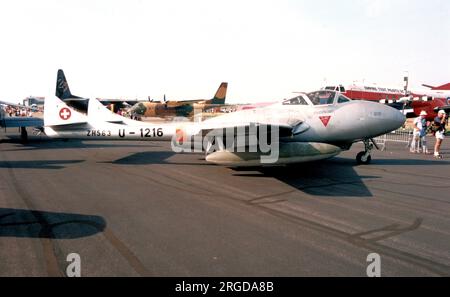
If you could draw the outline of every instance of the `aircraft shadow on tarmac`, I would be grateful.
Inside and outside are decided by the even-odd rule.
[[[373,165],[401,166],[424,166],[431,165],[435,166],[450,165],[450,161],[432,159],[428,160],[420,159],[379,159],[372,161]]]
[[[169,163],[165,160],[174,155],[174,153],[170,151],[151,151],[149,152],[141,152],[135,153],[125,157],[111,162],[112,164],[129,165],[139,165],[160,164],[165,164]]]
[[[66,213],[51,212],[32,210],[4,208],[0,208],[0,237],[42,238],[61,239],[72,239],[85,237],[94,235],[103,231],[106,227],[106,222],[101,216]]]
[[[195,158],[195,161],[182,161],[178,160],[170,161],[168,159],[173,156],[178,155],[171,151],[149,151],[147,152],[141,152],[135,153],[125,157],[108,163],[124,165],[140,165],[163,164],[183,165],[210,166],[216,166],[211,163],[206,163],[203,156],[200,158]],[[185,154],[198,157],[199,154],[193,154],[187,153]]]
[[[382,178],[378,175],[359,175],[355,170],[356,164],[354,159],[337,157],[327,160],[286,166],[272,167],[252,167],[232,168],[235,176],[248,177],[271,177],[279,180],[288,185],[308,194],[316,196],[333,197],[355,197],[368,198],[373,196],[364,181],[372,180]],[[173,156],[176,153],[169,151],[153,151],[151,152],[139,152],[111,162],[112,164],[129,165],[142,165],[159,164],[216,166],[198,158],[194,158],[197,162],[189,161],[193,158],[187,160],[169,162],[167,159]],[[390,166],[397,166],[414,165],[418,166],[435,165],[449,165],[450,162],[439,160],[407,159],[377,159],[373,161],[373,165]]]
[[[378,176],[362,176],[357,173],[352,166],[353,160],[334,158],[329,160],[278,167],[246,168],[232,168],[237,172],[233,175],[239,176],[256,177],[271,177],[279,180],[288,185],[308,194],[316,196],[349,197],[372,197],[373,195],[364,183],[364,180],[381,178]],[[250,172],[247,170],[255,170]]]
[[[66,164],[73,164],[83,162],[83,160],[32,160],[28,161],[0,161],[0,168],[24,169],[64,169]]]
[[[57,149],[92,148],[121,148],[148,147],[159,147],[158,145],[146,143],[126,143],[118,141],[107,143],[101,141],[89,140],[71,140],[51,139],[47,138],[39,139],[33,139],[28,141],[24,143],[19,139],[13,138],[8,139],[2,139],[1,142],[4,143],[20,144],[22,146],[12,149],[2,149],[2,151],[22,151],[29,150],[52,149]]]
[[[299,164],[290,166],[270,167],[252,167],[232,168],[235,175],[243,177],[270,177],[275,178],[299,190],[314,195],[332,196],[371,197],[372,195],[361,179],[378,178],[377,176],[359,176],[353,168],[354,160],[342,159],[335,159],[319,162]],[[166,160],[176,154],[171,151],[152,151],[150,152],[139,152],[108,163],[123,165],[140,165],[161,164],[207,166],[214,166],[221,167],[211,163],[207,163],[196,155],[192,155],[188,159],[170,162]]]
[[[282,167],[253,168],[256,172],[249,172],[250,168],[233,168],[237,173],[234,174],[238,176],[263,177],[273,177],[301,191],[311,195],[330,197],[374,197],[363,181],[378,179],[382,177],[372,175],[368,176],[360,175],[353,169],[356,165],[354,160],[344,158],[336,157],[331,159],[316,162],[299,164]],[[417,166],[434,165],[449,165],[450,162],[443,161],[412,159],[378,159],[373,161],[373,165],[392,166],[396,166],[413,165]]]

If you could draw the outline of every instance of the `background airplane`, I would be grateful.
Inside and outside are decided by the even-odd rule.
[[[437,116],[438,110],[443,109],[448,113],[450,110],[450,83],[437,87],[426,85],[422,85],[430,88],[430,90],[418,89],[408,89],[408,78],[405,76],[405,85],[403,89],[396,87],[386,87],[374,85],[353,84],[346,86],[341,84],[328,86],[324,87],[324,89],[337,91],[342,93],[353,100],[360,100],[377,101],[386,104],[400,110],[404,111],[407,118],[417,117],[423,109],[427,114],[426,120],[431,121]]]
[[[134,115],[150,117],[160,117],[173,116],[188,117],[192,116],[195,110],[203,111],[207,108],[223,105],[225,101],[227,89],[227,83],[223,81],[212,99],[204,99],[173,101],[166,101],[164,95],[164,102],[143,101],[139,101],[136,99],[118,99],[96,98],[104,105],[108,105],[112,111],[116,111],[121,108],[130,107],[131,105],[129,112]],[[56,91],[55,93],[56,97],[60,99],[79,112],[86,113],[88,109],[88,98],[73,95],[70,90],[68,83],[63,70],[59,69],[57,75]]]
[[[423,90],[415,89],[411,90],[411,94],[409,99],[409,103],[411,107],[414,111],[414,116],[418,116],[422,110],[427,111],[427,120],[432,121],[436,117],[439,110],[444,110],[447,114],[450,113],[450,83],[435,87],[425,84],[422,85],[430,90]]]
[[[228,83],[222,81],[213,98],[209,99],[186,100],[174,101],[166,101],[165,96],[163,102],[160,101],[156,102],[149,101],[136,103],[130,110],[131,113],[141,116],[148,117],[191,117],[194,115],[194,111],[202,112],[209,108],[218,107],[225,104]]]
[[[334,90],[340,92],[349,98],[353,100],[358,100],[379,101],[384,100],[391,103],[405,96],[405,91],[401,89],[393,87],[382,87],[374,85],[367,85],[354,83],[344,87],[342,84],[330,86],[327,86],[323,89],[330,90]]]

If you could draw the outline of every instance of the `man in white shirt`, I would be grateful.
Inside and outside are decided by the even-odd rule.
[[[422,146],[422,152],[426,154],[428,154],[428,150],[426,144],[426,139],[427,123],[426,118],[427,114],[426,111],[421,111],[420,116],[414,119],[414,123],[413,124],[414,126],[413,137],[410,148],[410,152],[415,153],[420,153],[420,149]]]

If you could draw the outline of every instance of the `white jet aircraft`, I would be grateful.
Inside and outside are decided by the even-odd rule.
[[[153,124],[132,121],[112,113],[94,99],[89,100],[88,115],[81,114],[56,97],[46,98],[44,118],[45,132],[49,137],[82,139],[127,140],[171,140],[175,151],[181,151],[179,147],[185,148],[192,138],[199,137],[207,154],[206,161],[228,166],[251,166],[298,163],[330,158],[351,147],[353,143],[363,141],[365,149],[356,156],[358,164],[368,164],[371,160],[370,152],[376,145],[373,138],[397,129],[404,124],[405,118],[398,110],[379,103],[363,101],[353,101],[338,92],[326,90],[309,93],[302,93],[291,99],[260,108],[229,113],[201,122],[177,122]],[[244,141],[239,140],[244,135]],[[213,147],[213,152],[209,153]]]

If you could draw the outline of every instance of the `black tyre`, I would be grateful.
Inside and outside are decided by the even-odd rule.
[[[366,153],[363,151],[362,151],[358,153],[356,157],[357,164],[369,164],[371,161],[371,157],[369,154],[365,159],[364,157]]]

